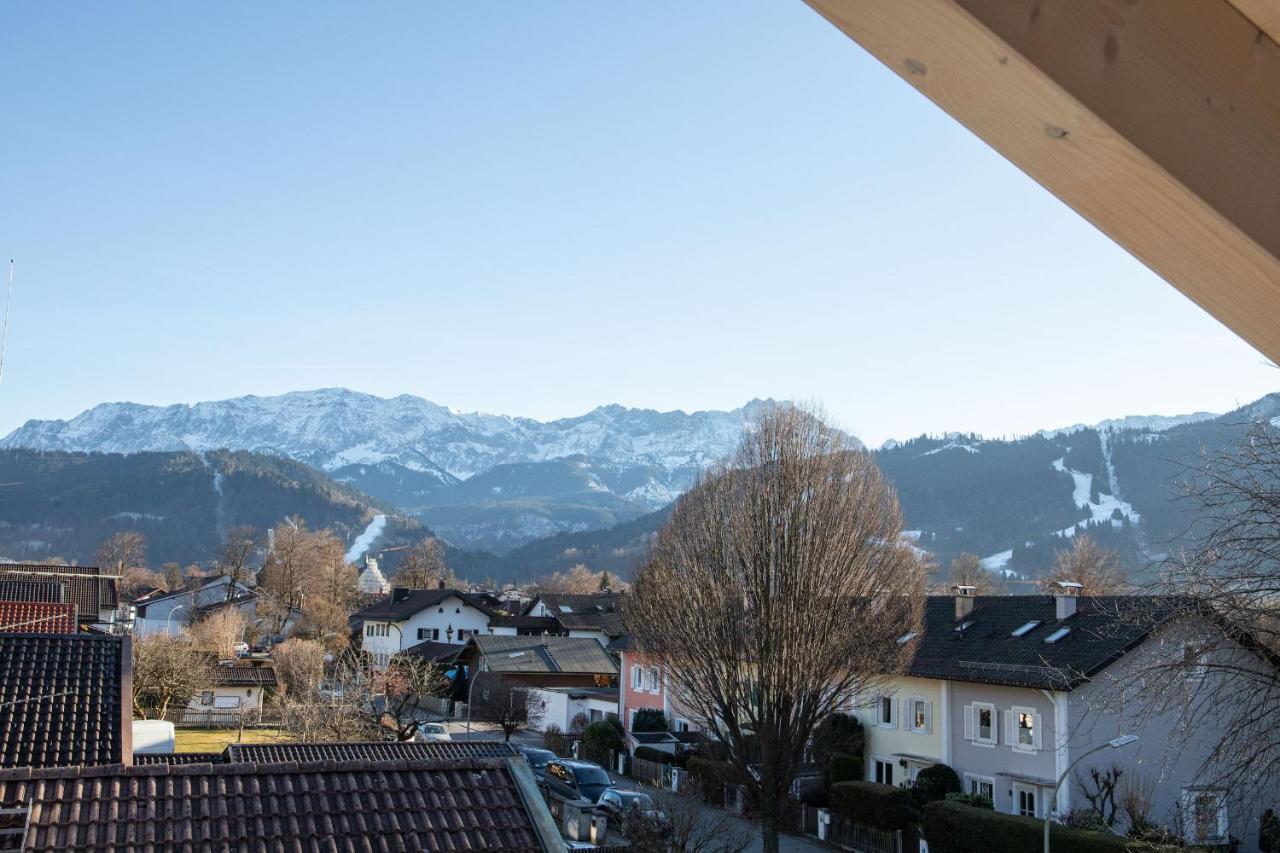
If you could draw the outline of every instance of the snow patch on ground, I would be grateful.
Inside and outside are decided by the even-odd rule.
[[[1013,551],[1010,549],[989,556],[980,560],[981,566],[989,571],[1002,572],[1013,556]]]
[[[942,446],[918,455],[922,457],[936,454],[948,450],[963,450],[974,455],[981,452],[977,445],[964,444],[953,440]]]
[[[347,563],[354,563],[366,554],[382,533],[386,524],[387,516],[381,514],[375,516],[366,528],[352,544],[345,556]]]
[[[1087,507],[1090,513],[1090,518],[1057,532],[1056,535],[1071,539],[1085,524],[1109,521],[1117,528],[1121,526],[1121,522],[1113,517],[1117,509],[1124,518],[1135,524],[1140,521],[1140,514],[1133,509],[1132,505],[1116,496],[1100,492],[1097,504],[1089,500],[1092,490],[1092,475],[1067,468],[1064,457],[1053,461],[1052,466],[1055,471],[1069,473],[1073,479],[1073,504],[1078,507]],[[1104,454],[1110,471],[1110,461],[1107,447],[1104,442]]]

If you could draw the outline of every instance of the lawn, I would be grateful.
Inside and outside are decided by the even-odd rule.
[[[229,744],[238,742],[249,743],[270,743],[285,742],[291,739],[280,729],[268,728],[246,728],[243,732],[243,737],[238,729],[177,728],[175,734],[175,752],[220,752]]]

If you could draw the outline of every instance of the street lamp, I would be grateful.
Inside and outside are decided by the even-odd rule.
[[[1122,735],[1106,742],[1086,752],[1069,765],[1057,781],[1050,802],[1046,805],[1043,832],[1043,853],[1050,853],[1050,836],[1051,814],[1049,806],[1051,804],[1056,808],[1057,794],[1064,781],[1070,776],[1075,767],[1088,757],[1106,748],[1118,749],[1139,741],[1139,737],[1135,735]]]
[[[171,626],[171,621],[173,614],[180,610],[185,608],[185,604],[180,604],[173,608],[168,614],[166,618],[166,633],[171,634],[170,628]]]

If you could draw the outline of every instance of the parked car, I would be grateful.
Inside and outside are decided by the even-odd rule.
[[[248,643],[244,642],[239,642],[234,645],[235,657],[242,658],[247,657],[250,653],[250,647]]]
[[[583,761],[556,759],[547,763],[543,776],[543,781],[549,790],[567,798],[581,798],[589,800],[593,804],[597,802],[602,794],[614,784],[606,771],[596,763]]]
[[[549,750],[520,744],[512,744],[513,748],[524,757],[532,770],[536,779],[542,780],[548,763],[557,759],[555,753]]]
[[[637,821],[651,822],[664,832],[670,830],[670,822],[665,813],[658,809],[652,797],[644,792],[610,788],[602,793],[598,801],[599,808],[605,812],[611,824],[618,826],[623,834],[629,837],[632,829]]]
[[[440,723],[429,723],[421,723],[418,729],[414,736],[414,740],[420,742],[443,742],[452,740],[451,736],[446,726]]]

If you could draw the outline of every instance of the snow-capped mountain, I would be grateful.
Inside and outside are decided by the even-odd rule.
[[[150,406],[127,403],[103,403],[67,421],[30,421],[0,441],[0,447],[125,453],[228,448],[278,454],[311,465],[395,505],[422,513],[430,524],[468,544],[505,548],[537,535],[605,526],[663,507],[690,486],[699,472],[734,449],[745,426],[775,402],[757,399],[733,411],[663,412],[608,405],[578,417],[550,421],[477,413],[461,413],[419,397],[403,395],[388,399],[342,389],[324,389],[266,397],[251,396],[189,405]]]

